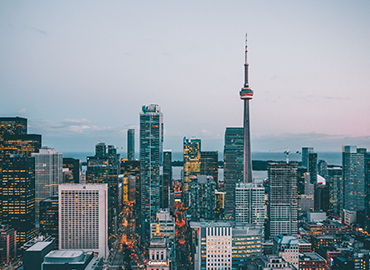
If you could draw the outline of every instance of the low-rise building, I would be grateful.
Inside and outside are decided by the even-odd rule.
[[[326,260],[322,257],[316,253],[304,253],[299,255],[299,268],[296,269],[303,270],[313,270],[311,269],[320,270],[325,270],[326,264]]]

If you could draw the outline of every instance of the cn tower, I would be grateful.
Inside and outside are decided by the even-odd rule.
[[[244,135],[244,180],[245,183],[253,183],[252,172],[252,165],[250,137],[250,128],[249,105],[249,100],[253,98],[253,90],[250,88],[248,80],[248,71],[247,50],[247,33],[246,35],[245,51],[244,78],[245,80],[244,85],[240,92],[240,97],[244,102],[244,117],[243,121]]]

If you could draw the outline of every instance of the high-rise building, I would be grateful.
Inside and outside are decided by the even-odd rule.
[[[218,151],[201,151],[200,170],[200,174],[203,175],[207,175],[212,176],[217,188],[218,188]]]
[[[166,150],[163,154],[163,203],[162,208],[167,208],[169,207],[170,197],[169,198],[171,191],[173,194],[172,179],[172,151],[170,150]]]
[[[364,159],[365,165],[365,191],[366,195],[365,208],[365,229],[369,234],[370,230],[370,154],[368,151],[365,155],[365,161]]]
[[[131,161],[135,159],[135,129],[128,129],[127,134],[127,158],[130,162]]]
[[[297,235],[297,191],[296,178],[297,164],[291,163],[270,163],[268,167],[269,195],[268,198],[268,214],[267,233],[270,239],[271,239],[280,234],[283,234],[295,236]]]
[[[57,153],[55,149],[50,148],[46,147],[41,147],[38,153],[32,153],[31,156],[35,158],[35,219],[36,229],[39,229],[40,223],[40,201],[48,198],[52,196],[57,194],[58,189],[58,185],[63,182],[63,175],[62,171],[63,165],[63,158],[61,153]]]
[[[69,158],[63,158],[63,168],[64,168],[68,169],[71,173],[70,174],[70,179],[68,179],[68,183],[80,183],[81,164],[79,159]]]
[[[12,154],[22,154],[27,157],[31,157],[31,153],[36,153],[41,147],[41,135],[34,134],[18,135],[11,135],[5,134],[2,142],[2,146],[0,150],[0,161],[7,157],[8,157]]]
[[[306,167],[307,171],[309,170],[309,153],[313,153],[314,152],[314,148],[312,147],[302,147],[302,166]]]
[[[342,172],[342,168],[337,166],[331,166],[329,167],[328,168],[328,173],[326,179],[326,186],[328,187],[329,205],[328,213],[326,214],[339,217],[342,215],[343,209],[343,185]]]
[[[87,251],[97,252],[99,257],[108,257],[108,215],[107,211],[108,207],[108,184],[60,184],[59,189],[59,249],[80,249]]]
[[[173,244],[174,244],[175,240],[175,218],[173,217],[168,209],[160,209],[157,213],[155,222],[151,222],[151,238],[156,237],[156,235],[162,235],[163,237],[169,239],[167,240]]]
[[[140,161],[138,160],[134,160],[130,161],[123,159],[121,161],[121,171],[120,173],[125,176],[123,177],[128,177],[130,176],[135,177],[134,198],[134,204],[135,212],[137,213],[141,213],[141,191],[140,170]],[[138,226],[141,226],[141,215],[139,214],[137,218],[137,222]],[[129,184],[130,186],[130,181]]]
[[[237,183],[235,190],[235,216],[234,220],[237,222],[241,222],[246,223],[255,224],[263,226],[265,221],[265,210],[264,206],[265,202],[265,188],[261,185],[250,183]]]
[[[212,176],[200,175],[196,176],[191,176],[191,203],[190,207],[191,211],[191,221],[200,221],[200,219],[211,220],[215,220],[215,183]]]
[[[4,134],[11,135],[23,135],[27,134],[27,120],[26,118],[16,117],[0,117],[0,140],[1,142],[4,138]]]
[[[365,155],[358,150],[356,146],[343,146],[342,160],[343,164],[343,179],[344,195],[343,200],[344,204],[343,209],[346,211],[355,211],[357,212],[365,210],[365,174],[364,161]]]
[[[328,165],[326,161],[324,160],[319,160],[318,163],[318,174],[322,177],[326,179],[328,172]]]
[[[95,156],[98,157],[106,157],[107,155],[107,153],[106,144],[101,142],[102,143],[98,143],[95,147]]]
[[[201,148],[201,139],[188,139],[184,136],[183,145],[183,154],[184,152],[183,158],[184,162],[183,177],[184,177],[183,182],[183,196],[185,205],[187,208],[190,204],[190,198],[191,194],[189,192],[191,188],[191,184],[192,176],[196,176],[200,174],[200,170]]]
[[[244,102],[244,118],[243,122],[244,136],[244,164],[243,168],[244,176],[244,183],[253,183],[252,172],[252,161],[251,154],[250,131],[250,125],[249,106],[249,102],[253,97],[253,91],[250,87],[249,84],[248,69],[249,65],[247,59],[247,52],[248,54],[247,45],[247,36],[246,34],[245,55],[244,74],[245,76],[244,81],[244,85],[240,92],[240,97]]]
[[[58,234],[59,232],[59,200],[58,195],[54,195],[54,196],[48,198],[41,201],[40,202],[40,225],[39,232],[43,235],[49,235],[55,238],[56,242],[56,246],[58,246],[58,242],[59,238]]]
[[[1,200],[2,213],[1,216],[3,224],[8,224],[9,226],[17,231],[17,244],[20,246],[32,238],[36,236],[35,221],[35,159],[31,157],[26,157],[23,155],[12,155],[4,159],[2,163]]]
[[[236,183],[243,182],[243,166],[244,132],[243,128],[237,127],[227,127],[225,133],[224,156],[224,182],[226,194],[225,195],[225,207],[224,211],[226,219],[232,219],[234,216],[234,208],[235,189]]]
[[[158,105],[152,104],[147,106],[143,106],[140,115],[140,163],[141,185],[141,222],[142,236],[144,240],[149,239],[150,231],[150,222],[155,220],[156,214],[160,207],[163,198],[160,198],[162,183],[162,175],[161,175],[163,163],[163,115]]]
[[[314,209],[314,195],[315,185],[313,184],[311,184],[310,178],[310,174],[306,172],[305,172],[303,177],[305,181],[304,182],[304,189],[303,187],[304,193],[299,196],[298,201],[298,209],[302,211],[310,211],[308,210]]]
[[[10,228],[7,224],[0,224],[0,263],[3,264],[9,264],[11,260],[15,259],[17,255],[16,232],[14,228]]]
[[[311,179],[311,183],[316,184],[317,182],[318,167],[317,164],[317,153],[312,153],[314,152],[310,153],[309,154],[308,167],[308,171],[310,174]]]

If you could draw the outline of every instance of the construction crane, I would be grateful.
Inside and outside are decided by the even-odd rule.
[[[289,164],[289,155],[291,152],[290,150],[289,152],[289,147],[287,151],[284,151],[284,153],[286,157],[286,163]],[[294,152],[297,154],[298,154],[302,153],[299,151]]]

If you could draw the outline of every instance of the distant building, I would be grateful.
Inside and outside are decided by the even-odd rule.
[[[343,153],[342,157],[343,167],[343,173],[344,201],[344,205],[343,209],[346,211],[355,211],[357,212],[365,210],[365,177],[364,158],[364,154],[359,151],[356,146],[343,146]]]
[[[200,219],[211,220],[215,220],[215,183],[212,176],[199,175],[197,176],[191,176],[191,187],[190,191],[191,197],[191,203],[190,207],[191,211],[191,221],[200,221]]]
[[[27,120],[26,118],[18,117],[0,117],[0,141],[4,140],[4,135],[23,135],[27,134]]]
[[[108,207],[108,188],[107,184],[61,184],[59,187],[59,249],[82,249],[85,251],[91,251],[99,254],[99,257],[108,257],[108,215],[107,211]]]
[[[201,162],[201,139],[188,139],[184,136],[183,143],[183,154],[184,152],[183,158],[184,162],[183,175],[183,195],[185,207],[190,206],[191,202],[191,195],[190,191],[191,187],[192,176],[196,176],[200,174]]]
[[[227,219],[231,219],[235,216],[234,212],[235,200],[234,202],[235,194],[235,189],[236,183],[243,182],[243,165],[244,159],[243,155],[244,151],[244,132],[243,127],[227,127],[225,133],[224,156],[224,184],[226,193],[225,196],[225,216]]]
[[[225,192],[221,192],[217,190],[215,190],[215,201],[216,199],[215,206],[215,216],[216,220],[219,220],[223,218],[224,214],[225,196]]]
[[[316,185],[317,181],[318,167],[318,162],[317,153],[313,153],[313,152],[308,154],[309,158],[308,163],[308,171],[310,174],[311,179],[311,183]]]
[[[173,194],[172,179],[172,164],[171,166],[172,160],[172,151],[170,150],[165,150],[163,153],[163,196],[162,194],[163,199],[163,203],[162,208],[168,208],[169,206],[170,196],[171,190]]]
[[[128,129],[127,134],[127,159],[130,161],[135,160],[135,129]]]
[[[11,260],[15,259],[17,255],[17,254],[16,231],[12,228],[5,224],[0,224],[0,263],[2,263],[9,264]]]
[[[265,218],[265,207],[264,209],[265,201],[265,188],[261,185],[254,184],[250,183],[237,183],[235,189],[235,215],[234,220],[237,222],[241,222],[260,225],[264,226]]]
[[[59,234],[59,202],[58,195],[54,195],[54,196],[48,198],[44,200],[40,201],[40,226],[39,230],[42,235],[49,235],[55,238],[56,240],[56,246],[58,246]]]
[[[329,202],[328,215],[336,216],[339,217],[342,215],[343,211],[343,187],[342,168],[340,167],[328,167],[328,172],[326,180],[326,184],[328,188]]]
[[[302,211],[309,211],[310,209],[314,209],[314,184],[311,183],[310,178],[310,174],[308,173],[304,173],[304,193],[300,195],[299,199],[298,200],[298,209]]]
[[[200,168],[200,174],[203,175],[207,175],[212,176],[214,181],[216,185],[216,190],[218,187],[218,151],[201,151]]]
[[[150,223],[155,220],[156,214],[158,210],[163,204],[163,198],[160,197],[162,193],[162,185],[163,153],[163,134],[164,130],[163,125],[163,115],[159,106],[155,104],[152,104],[147,106],[143,106],[140,115],[140,153],[141,197],[140,201],[141,207],[140,211],[141,215],[140,219],[142,232],[141,235],[144,241],[148,240],[150,236]]]
[[[292,164],[282,163],[270,163],[268,169],[269,192],[268,199],[268,211],[267,234],[271,239],[280,234],[283,234],[295,236],[297,235],[297,193],[296,176],[297,164],[291,163]]]
[[[119,161],[119,157],[116,152],[116,148],[112,146],[108,146],[108,154],[106,151],[106,146],[103,142],[96,145],[96,151],[95,156],[87,156],[86,184],[99,184],[104,183],[108,184],[108,223],[109,235],[116,233],[117,229],[115,225],[117,216],[120,211],[119,207],[119,188],[118,177],[120,168]]]
[[[78,250],[55,250],[50,252],[44,257],[44,261],[42,264],[42,269],[45,270],[95,270],[102,269],[103,261],[101,257],[94,257],[94,252],[86,252],[76,249]]]
[[[31,157],[26,157],[23,155],[13,155],[10,157],[5,158],[2,164],[2,179],[0,188],[2,191],[1,202],[2,212],[1,216],[3,224],[8,224],[9,226],[17,231],[17,245],[21,246],[26,242],[36,236],[35,221],[35,159]]]
[[[46,254],[55,249],[55,238],[50,237],[43,240],[37,240],[28,248],[24,251],[23,258],[23,266],[24,270],[42,270],[42,269],[41,265],[43,261]]]
[[[302,147],[302,166],[306,167],[307,171],[309,170],[309,153],[313,153],[314,152],[314,148],[312,147]]]
[[[58,185],[63,182],[63,175],[62,171],[63,165],[63,158],[61,153],[57,153],[55,149],[50,148],[46,147],[41,147],[38,153],[32,153],[31,156],[35,158],[35,209],[36,209],[35,213],[36,221],[35,219],[36,228],[39,229],[40,225],[40,201],[50,197],[57,194],[58,189]]]
[[[79,159],[69,158],[63,158],[63,168],[67,168],[71,173],[70,174],[70,178],[69,176],[68,181],[64,181],[64,183],[80,183],[81,165],[80,161]]]

